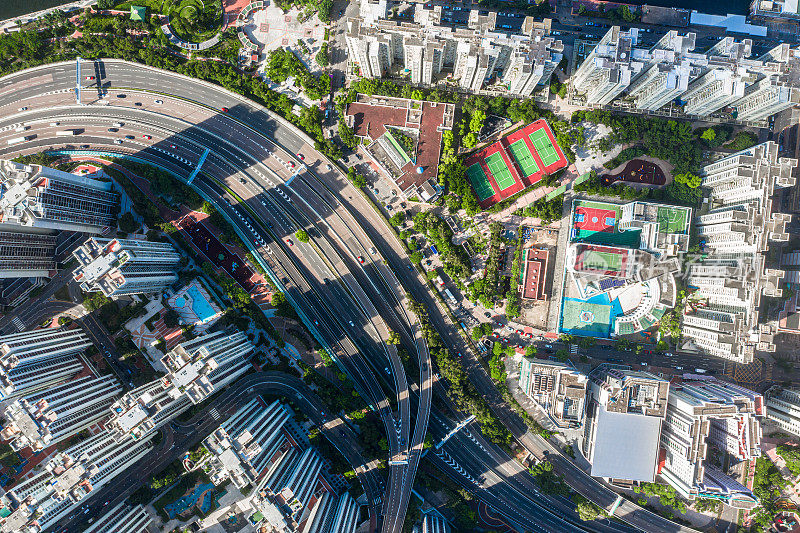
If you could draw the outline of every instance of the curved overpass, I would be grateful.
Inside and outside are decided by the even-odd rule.
[[[314,203],[327,198],[327,207],[346,218],[348,210],[330,202],[345,204],[354,191],[334,166],[330,171],[301,135],[257,107],[217,87],[181,77],[177,84],[172,74],[123,63],[112,78],[114,85],[134,85],[137,77],[158,88],[159,95],[143,94],[120,88],[110,92],[112,104],[76,107],[68,88],[75,72],[66,65],[55,65],[0,79],[0,154],[39,151],[44,148],[64,147],[64,137],[56,137],[54,132],[67,126],[50,127],[50,121],[85,121],[84,131],[70,145],[80,151],[82,146],[139,157],[184,177],[189,175],[202,150],[211,149],[201,173],[193,184],[233,220],[248,244],[274,272],[313,331],[344,352],[343,364],[362,387],[364,397],[378,402],[392,444],[399,440],[385,420],[392,415],[373,380],[362,377],[381,374],[381,363],[376,370],[363,365],[387,360],[385,350],[368,333],[347,328],[350,316],[362,326],[368,317],[355,316],[349,305],[342,305],[349,296],[344,288],[325,281],[326,255],[307,248],[300,254],[289,255],[289,249],[274,242],[261,246],[255,237],[269,239],[268,230],[258,224],[262,220],[284,231],[278,238],[292,233],[298,221],[314,219],[310,211],[298,204],[312,203],[312,196],[304,196],[302,201],[290,202],[291,190],[270,180],[290,172],[285,165],[293,153],[304,153],[306,164],[315,170],[307,179],[321,178],[327,188]],[[431,458],[457,480],[520,527],[535,531],[623,531],[627,528],[618,524],[583,524],[576,520],[569,504],[541,496],[523,469],[479,435],[461,432]],[[403,485],[394,484],[386,500],[384,528],[392,531],[402,519],[425,432],[418,431],[427,424],[425,404],[430,402],[431,367],[425,350],[420,397],[412,394],[414,403],[420,405],[408,467],[398,472]],[[390,270],[378,260],[362,269],[353,265],[353,254],[337,253],[342,267],[355,266],[349,274],[367,276],[385,270],[376,288],[380,296],[371,301],[389,318],[396,314],[404,338],[409,336],[395,303],[399,283],[390,295],[381,284],[397,282]],[[125,126],[135,137],[117,144],[108,139],[109,111],[131,123]],[[18,146],[7,147],[3,143],[13,136],[14,124],[27,123],[38,137]],[[442,438],[456,423],[440,413],[430,427],[433,437]],[[245,199],[248,212],[228,204],[227,192],[207,176],[220,180]],[[349,288],[370,291],[371,279],[361,278]],[[400,257],[388,254],[386,260],[394,266],[405,267]],[[230,109],[228,114],[219,114],[210,103]],[[338,248],[337,239],[324,239],[323,245]],[[110,75],[111,67],[106,62],[101,80]],[[278,144],[273,146],[261,133],[269,134]],[[255,183],[262,188],[257,194],[249,187]],[[236,138],[236,146],[219,140]],[[383,240],[378,248],[393,251]],[[16,91],[27,81],[25,95]],[[259,154],[260,163],[253,162],[253,153]],[[351,231],[363,231],[356,222]],[[368,228],[374,238],[376,228]],[[190,101],[200,97],[202,104]],[[300,185],[306,177],[294,180]]]

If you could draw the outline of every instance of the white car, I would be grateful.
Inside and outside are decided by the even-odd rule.
[[[120,145],[123,143],[122,139],[115,139],[114,143]]]

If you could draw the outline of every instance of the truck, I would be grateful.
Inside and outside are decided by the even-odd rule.
[[[15,128],[15,132],[23,132],[31,128],[29,127],[31,126],[21,125]]]
[[[74,136],[78,134],[78,130],[69,129],[71,130],[61,130],[56,132],[56,136]]]
[[[8,140],[6,144],[11,145],[27,141],[32,139],[36,136],[32,135],[27,135],[29,136],[25,136],[13,138]]]

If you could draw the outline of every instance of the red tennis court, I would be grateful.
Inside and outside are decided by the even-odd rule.
[[[616,212],[612,210],[599,209],[580,206],[575,208],[575,215],[574,228],[580,230],[598,232],[612,232],[616,219]]]

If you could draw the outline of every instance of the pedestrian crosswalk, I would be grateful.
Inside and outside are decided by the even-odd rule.
[[[220,417],[220,415],[216,408],[212,408],[209,412],[210,416],[215,420],[218,420]]]
[[[19,333],[25,329],[25,325],[19,317],[15,317],[12,319],[12,323]]]

